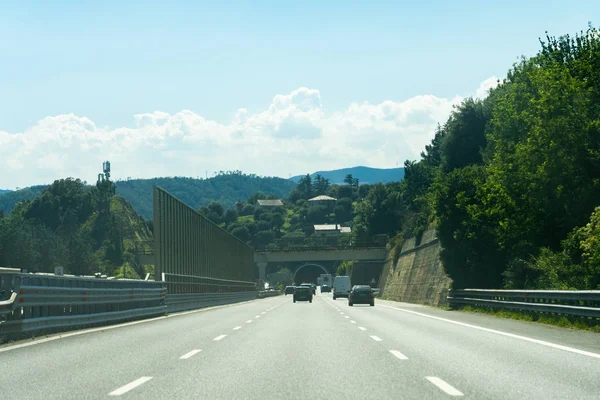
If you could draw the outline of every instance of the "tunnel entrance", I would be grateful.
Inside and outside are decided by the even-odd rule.
[[[305,264],[298,268],[294,274],[294,282],[297,286],[302,283],[317,283],[317,278],[322,274],[328,274],[330,273],[327,269],[322,266],[318,264],[309,263]]]

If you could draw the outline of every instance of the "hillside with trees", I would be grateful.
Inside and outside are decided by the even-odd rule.
[[[144,266],[136,264],[136,253],[151,249],[152,232],[145,222],[124,199],[115,195],[112,182],[104,181],[91,188],[79,180],[69,178],[56,181],[42,192],[37,198],[18,203],[11,216],[0,215],[0,266],[25,269],[31,272],[54,272],[54,267],[63,266],[66,274],[89,275],[98,272],[110,276],[136,278],[142,277],[146,271]]]
[[[216,176],[206,179],[198,179],[182,177],[170,177],[147,179],[135,179],[115,182],[117,194],[127,200],[144,219],[151,219],[153,215],[153,186],[156,185],[161,187],[195,209],[216,201],[227,207],[232,207],[238,201],[243,201],[255,193],[260,192],[272,194],[278,197],[286,197],[297,184],[286,179],[243,174],[239,171],[219,172]],[[17,203],[24,200],[32,200],[38,197],[47,186],[43,185],[0,194],[0,210],[4,211],[5,215],[10,215]]]
[[[331,184],[328,179],[318,175],[314,178],[307,174],[301,178],[298,184],[283,201],[283,207],[262,207],[257,204],[257,200],[268,199],[275,199],[279,197],[258,192],[249,197],[245,203],[228,209],[216,201],[198,209],[201,213],[239,238],[257,249],[271,248],[308,247],[326,246],[330,247],[373,244],[371,238],[362,238],[362,242],[357,243],[351,234],[340,234],[325,238],[314,235],[314,225],[335,224],[339,226],[351,226],[355,211],[354,204],[369,194],[370,185],[360,185],[352,175],[345,176],[346,183],[341,185]],[[338,199],[330,209],[324,205],[310,206],[308,200],[319,195],[324,195]]]
[[[268,193],[278,197],[286,197],[294,187],[294,183],[282,178],[270,177],[261,177],[253,174],[247,175],[238,171],[221,172],[210,179],[199,179],[180,177],[168,178],[136,179],[116,182],[117,193],[133,205],[139,214],[146,219],[152,218],[153,212],[153,198],[152,190],[155,185],[164,189],[194,209],[206,206],[212,202],[217,202],[228,208],[233,207],[237,201],[243,201],[257,192]]]
[[[28,201],[33,200],[40,196],[44,190],[49,186],[47,185],[38,185],[12,191],[7,191],[3,193],[0,193],[0,210],[6,215],[10,215],[17,204],[22,201]]]
[[[354,231],[356,235],[388,234],[398,246],[407,237],[421,234],[428,224],[436,225],[443,250],[441,256],[445,269],[458,288],[600,289],[600,38],[598,29],[591,28],[575,36],[547,37],[540,41],[541,49],[534,57],[521,59],[485,100],[467,99],[456,107],[445,124],[438,127],[430,144],[425,147],[419,161],[406,161],[404,181],[397,183],[374,186],[367,197],[357,205]]]

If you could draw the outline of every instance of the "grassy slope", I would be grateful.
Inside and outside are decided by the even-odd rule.
[[[153,238],[152,232],[150,231],[142,217],[138,215],[131,205],[126,200],[119,196],[114,196],[111,200],[110,208],[112,213],[117,216],[123,225],[124,243],[124,250],[134,250],[136,246],[141,249],[152,250],[151,246]]]
[[[139,251],[151,251],[153,247],[153,235],[143,219],[126,200],[119,196],[113,196],[110,205],[111,214],[115,215],[120,222],[123,236],[124,253],[128,252],[135,253]],[[132,265],[125,261],[116,277],[135,278],[144,278],[145,273],[153,273],[154,267],[149,265],[142,266],[137,269]],[[98,252],[103,252],[106,250],[102,248]]]

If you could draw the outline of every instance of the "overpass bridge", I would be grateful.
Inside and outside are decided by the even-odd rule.
[[[315,266],[321,269],[326,273],[334,273],[336,265],[343,261],[384,262],[387,257],[387,249],[383,247],[347,248],[299,248],[255,251],[254,256],[254,261],[258,268],[259,275],[259,279],[264,279],[269,265],[280,264],[285,264],[292,265],[292,270],[295,277],[299,270],[308,266]]]

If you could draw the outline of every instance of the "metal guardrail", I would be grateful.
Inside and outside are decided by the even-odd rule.
[[[257,299],[257,291],[250,291],[248,292],[218,293],[204,293],[182,294],[167,295],[167,308],[169,312],[173,312],[189,310],[216,306],[221,305],[230,304]]]
[[[255,282],[181,274],[167,273],[163,273],[162,277],[168,289],[167,301],[168,311],[172,312],[202,308],[234,303],[256,299],[258,295]]]
[[[163,315],[167,308],[165,301],[166,289],[164,282],[129,280],[100,279],[89,277],[77,277],[19,273],[0,273],[0,336],[16,337],[24,333],[42,333],[68,327],[73,328],[112,323],[144,317]]]
[[[282,291],[274,290],[271,290],[267,291],[262,291],[258,292],[258,298],[262,298],[271,297],[277,296],[282,294]]]
[[[6,338],[18,338],[26,334],[40,334],[63,330],[114,323],[136,319],[163,315],[167,312],[173,312],[228,304],[270,296],[256,290],[255,282],[162,273],[162,281],[102,279],[92,277],[59,276],[47,274],[30,274],[4,270],[0,270],[0,341]],[[168,293],[168,288],[173,291]]]
[[[462,289],[449,291],[447,298],[451,306],[456,305],[472,305],[482,307],[510,309],[525,311],[573,316],[600,319],[600,290],[588,291],[560,291],[538,290],[529,291],[517,290]]]

